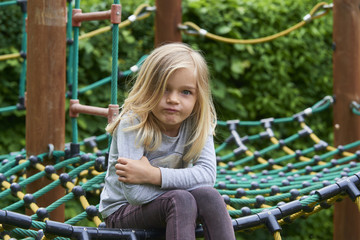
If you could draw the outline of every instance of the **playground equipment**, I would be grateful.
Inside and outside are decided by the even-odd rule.
[[[359,145],[358,136],[348,136],[337,139],[340,134],[358,134],[357,130],[346,131],[347,126],[357,123],[358,119],[349,113],[333,118],[341,131],[335,131],[335,147],[317,137],[310,127],[305,124],[305,120],[311,115],[326,109],[335,101],[332,97],[327,97],[310,107],[290,117],[278,119],[269,118],[253,122],[234,120],[223,122],[219,121],[217,126],[228,128],[229,134],[223,144],[216,149],[218,157],[218,178],[215,186],[223,196],[233,220],[234,227],[237,231],[254,228],[265,225],[276,238],[280,237],[281,224],[288,222],[300,216],[305,216],[328,207],[346,194],[359,206],[360,193],[357,187],[360,182],[359,168],[357,162],[360,154],[357,150],[349,151]],[[82,105],[77,102],[77,62],[76,53],[73,54],[72,104],[70,110],[74,129],[72,141],[69,148],[64,151],[54,149],[65,149],[62,127],[64,119],[63,113],[53,113],[58,119],[50,119],[60,129],[58,133],[44,134],[40,144],[38,137],[26,140],[32,144],[27,144],[26,152],[19,152],[17,156],[2,156],[1,183],[4,190],[0,194],[0,198],[12,194],[20,200],[0,211],[0,221],[3,225],[4,239],[10,236],[39,238],[57,236],[83,239],[94,238],[145,239],[160,236],[161,232],[137,230],[124,230],[104,229],[98,216],[96,206],[89,205],[84,193],[100,191],[106,165],[106,149],[91,154],[80,152],[78,147],[82,144],[89,144],[95,147],[97,141],[107,140],[107,135],[95,137],[85,142],[77,142],[76,118],[78,113],[99,113],[105,115],[110,119],[115,115],[110,104],[108,109],[100,109]],[[85,211],[78,216],[66,222],[48,220],[48,213],[54,213],[62,203],[74,197],[79,199]],[[353,103],[352,111],[357,112],[356,96],[357,84],[352,88],[334,87],[336,99],[335,112],[342,112],[345,106],[349,110],[349,102]],[[36,102],[37,89],[27,87],[29,97],[27,107],[28,114],[27,125],[31,136],[37,136],[31,128],[38,130],[35,116],[45,114],[38,112],[31,117],[32,111],[46,111],[48,107]],[[91,14],[82,14],[76,2],[73,15],[74,45],[75,52],[78,38],[79,19],[87,20],[95,16]],[[111,81],[114,86],[111,104],[116,105],[116,91],[117,65],[114,61],[117,51],[117,35],[118,27],[113,27],[114,53]],[[66,188],[69,193],[50,199],[51,205],[43,204],[37,200],[40,196],[60,185]],[[277,136],[277,124],[299,123],[299,131],[291,136]],[[113,24],[120,24],[116,17],[120,4],[115,0],[113,10],[100,13],[96,18],[107,18],[113,16]],[[291,149],[291,145],[302,138],[308,138],[315,143],[306,149]],[[50,179],[48,187],[44,185],[37,189],[31,189],[32,182],[45,176]],[[85,217],[92,219],[96,227],[72,226]],[[30,218],[12,211],[24,205],[34,213]],[[59,61],[65,60],[64,43],[58,40],[59,48],[58,56]],[[244,133],[243,127],[263,129],[259,134],[251,135]],[[39,31],[34,18],[28,21],[29,26],[28,33]],[[64,103],[65,93],[55,97],[49,93],[47,99]],[[270,145],[261,149],[256,148],[259,140],[270,140]],[[36,169],[23,180],[21,172],[31,166]],[[65,29],[65,11],[61,10],[58,24]],[[28,54],[29,70],[31,66],[31,59],[43,57],[35,54],[29,49]],[[350,46],[337,45],[335,54],[342,51],[351,52],[351,49],[342,49]],[[54,79],[59,78],[65,88],[65,75],[63,71],[62,75],[53,76]],[[50,28],[44,30],[43,38],[49,38],[52,33]],[[279,156],[275,158],[270,157],[273,150],[280,150]],[[54,8],[65,9],[65,5],[59,2]],[[22,190],[25,186],[29,194],[23,195]],[[202,230],[200,226],[197,230],[197,235],[201,236]],[[38,7],[35,3],[29,9],[33,11]],[[29,46],[37,46],[30,39]],[[359,75],[349,73],[351,79]],[[59,69],[65,69],[65,65],[58,65]],[[56,217],[62,218],[61,213],[56,213]],[[340,13],[334,10],[334,18]],[[63,33],[57,39],[65,39]],[[67,173],[60,173],[64,167]],[[334,65],[334,73],[339,70]],[[29,72],[29,80],[34,73]],[[347,64],[343,69],[349,69]],[[37,109],[31,109],[35,104]],[[355,63],[347,62],[350,66]],[[45,40],[40,39],[38,44]]]

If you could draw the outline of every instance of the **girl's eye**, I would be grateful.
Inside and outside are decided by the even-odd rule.
[[[191,95],[191,91],[187,90],[183,90],[182,93],[185,95]]]

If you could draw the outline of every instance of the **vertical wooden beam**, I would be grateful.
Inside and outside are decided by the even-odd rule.
[[[182,24],[182,15],[181,0],[156,0],[156,5],[155,28],[155,45],[156,47],[160,45],[165,43],[176,42],[182,42],[181,32],[178,28],[178,24]]]
[[[64,150],[65,136],[65,92],[66,70],[66,0],[32,0],[28,2],[28,19],[27,23],[28,41],[28,46],[27,59],[28,63],[27,74],[27,95],[26,136],[26,144],[27,156],[48,152],[48,144],[53,144],[56,150]],[[40,207],[46,207],[65,194],[65,190],[60,186],[45,195],[35,200]],[[45,177],[27,186],[27,193],[33,193],[52,182]],[[50,219],[64,222],[64,206],[62,205],[50,214]],[[36,170],[31,170],[26,174],[31,175],[37,172]],[[52,164],[55,162],[48,158],[46,164]]]
[[[360,0],[334,0],[333,15],[333,38],[335,46],[335,50],[333,56],[333,75],[334,79],[333,90],[336,100],[334,107],[334,146],[343,145],[360,139],[360,117],[352,113],[350,109],[350,105],[352,101],[360,102],[360,22]],[[335,204],[334,213],[334,240],[355,239],[360,239],[360,215],[356,205],[348,198],[340,202]]]

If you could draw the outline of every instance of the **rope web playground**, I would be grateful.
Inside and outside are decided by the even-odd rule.
[[[240,231],[265,227],[277,238],[282,224],[291,222],[299,217],[309,215],[330,207],[337,200],[348,196],[359,205],[360,193],[356,185],[360,184],[360,166],[356,161],[360,156],[359,150],[352,154],[351,149],[360,145],[360,140],[343,146],[332,147],[326,142],[318,138],[311,128],[305,123],[311,116],[330,107],[333,101],[332,97],[326,97],[310,108],[286,118],[269,118],[258,121],[244,121],[234,120],[218,122],[218,128],[228,137],[216,149],[218,165],[215,187],[223,197],[226,203],[236,231]],[[0,194],[0,201],[6,203],[6,199],[16,197],[18,200],[0,210],[1,229],[3,237],[24,238],[36,238],[43,237],[59,239],[69,238],[88,239],[100,238],[137,239],[150,239],[163,234],[155,231],[106,229],[99,218],[98,205],[90,205],[86,197],[87,194],[99,194],[103,185],[106,167],[105,154],[107,150],[98,150],[97,143],[106,140],[108,136],[104,135],[81,141],[80,145],[88,145],[94,147],[94,153],[80,152],[79,156],[69,158],[69,151],[51,151],[25,159],[26,151],[1,156],[0,178],[2,190]],[[48,220],[48,213],[60,205],[77,198],[85,211],[63,223]],[[38,206],[34,200],[60,184],[68,191],[66,195],[48,206]],[[37,192],[24,194],[23,190],[27,185],[44,176],[50,178],[53,182]],[[296,124],[298,129],[293,135],[283,135],[279,129]],[[91,219],[97,227],[75,226],[85,218]],[[24,206],[35,212],[31,217],[15,212]],[[52,157],[56,159],[56,164],[43,166],[42,159]],[[39,170],[36,174],[27,178],[24,174],[29,167]],[[300,142],[306,142],[311,147],[299,149],[292,148]],[[247,135],[242,132],[250,132],[253,128],[259,133],[252,135]],[[197,229],[197,236],[202,236],[202,229],[200,225]],[[57,170],[65,168],[65,172],[58,175]],[[260,149],[261,145],[266,146]]]
[[[241,231],[263,227],[268,228],[276,239],[280,239],[281,225],[291,222],[297,218],[310,215],[324,209],[331,207],[332,203],[348,196],[360,207],[360,193],[357,187],[360,183],[360,165],[356,162],[360,157],[360,152],[352,150],[360,145],[360,141],[341,146],[333,147],[327,142],[319,138],[306,123],[312,116],[330,108],[333,102],[332,97],[326,97],[311,107],[290,117],[280,118],[269,118],[256,121],[231,120],[218,122],[218,131],[223,139],[217,146],[217,178],[215,187],[223,197],[233,221],[233,226],[236,231]],[[66,239],[70,238],[85,239],[152,239],[163,236],[163,232],[128,229],[106,229],[98,212],[99,195],[103,186],[106,168],[106,149],[98,150],[98,144],[109,139],[107,135],[90,137],[78,142],[76,117],[78,113],[75,108],[69,107],[74,112],[71,116],[73,130],[72,143],[68,144],[64,151],[54,151],[50,143],[48,152],[26,158],[26,150],[0,156],[0,181],[1,185],[0,200],[0,231],[3,239],[17,238],[22,239]],[[78,40],[111,30],[113,31],[113,60],[117,57],[118,29],[148,15],[149,7],[144,5],[139,7],[129,19],[121,23],[114,19],[112,28],[108,27],[80,36],[78,23],[72,26],[74,31],[74,44],[70,46],[69,81],[72,85],[72,94],[73,106],[84,107],[77,102],[78,94],[111,81],[112,87],[112,104],[116,105],[117,62],[113,61],[112,76],[77,91]],[[48,215],[59,206],[75,199],[82,206],[83,212],[63,223],[50,220]],[[315,7],[303,21],[294,27],[268,38],[259,39],[247,43],[263,42],[285,34],[328,12],[329,5],[322,3]],[[39,206],[35,200],[58,186],[63,186],[67,194],[47,206]],[[218,38],[193,24],[185,23],[180,28],[189,34],[198,34],[221,41],[232,42],[228,39]],[[0,112],[24,109],[24,74],[21,74],[18,105],[0,109]],[[24,193],[24,188],[45,176],[51,180],[50,184],[35,192]],[[26,56],[26,43],[22,47],[23,54],[12,54],[0,57],[1,60]],[[92,153],[79,151],[84,144],[94,149]],[[359,104],[353,102],[352,111],[360,116]],[[25,1],[9,1],[1,4],[2,6],[27,2]],[[55,159],[55,165],[45,165],[44,159]],[[30,217],[22,213],[24,208],[30,209],[33,213]],[[97,202],[92,204],[88,196],[97,196]],[[204,235],[200,225],[196,231],[197,236]],[[84,219],[90,220],[89,226],[81,226]],[[27,171],[36,169],[36,173],[27,177]],[[323,13],[315,13],[321,6],[325,9]],[[79,9],[79,1],[75,1],[75,9]],[[77,12],[77,19],[81,18],[82,13]],[[134,71],[125,71],[124,76]],[[23,20],[27,12],[23,11]],[[137,67],[143,60],[138,60]],[[68,20],[72,17],[70,10]],[[146,14],[141,13],[145,8]],[[116,0],[114,4],[120,3]]]

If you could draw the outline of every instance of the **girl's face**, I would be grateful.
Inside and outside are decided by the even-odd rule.
[[[168,80],[166,87],[165,92],[160,101],[155,108],[151,111],[161,124],[162,129],[166,129],[163,133],[167,135],[172,137],[177,136],[179,130],[182,122],[189,117],[193,110],[197,99],[197,89],[196,80],[193,69],[182,68],[175,71],[172,75]]]

